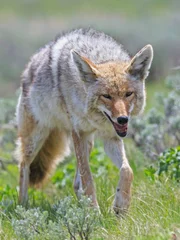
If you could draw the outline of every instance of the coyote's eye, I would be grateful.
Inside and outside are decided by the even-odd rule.
[[[134,93],[132,92],[127,92],[125,95],[125,97],[128,97],[132,95]]]
[[[106,94],[102,95],[104,98],[109,99],[111,100],[112,98],[110,95]]]

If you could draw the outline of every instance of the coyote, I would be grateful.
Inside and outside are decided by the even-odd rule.
[[[116,190],[114,204],[114,209],[116,213],[127,210],[130,204],[131,192],[131,185],[133,178],[133,173],[126,156],[122,138],[127,135],[128,123],[130,115],[136,115],[143,111],[145,104],[146,97],[145,90],[145,80],[148,75],[153,56],[153,50],[151,44],[142,48],[132,59],[122,46],[111,37],[101,32],[91,29],[76,29],[58,37],[37,52],[31,59],[22,76],[22,88],[17,107],[18,141],[17,152],[17,156],[20,163],[20,185],[19,200],[20,204],[25,204],[28,198],[27,190],[29,185],[39,187],[44,182],[58,163],[66,156],[70,153],[70,147],[72,141],[77,160],[76,174],[74,182],[74,188],[75,192],[78,197],[83,193],[91,198],[93,206],[98,207],[95,189],[89,165],[89,155],[93,145],[93,139],[95,134],[103,141],[105,151],[115,164],[120,170],[120,179]]]

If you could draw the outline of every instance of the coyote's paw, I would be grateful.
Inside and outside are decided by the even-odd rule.
[[[131,196],[130,194],[124,193],[123,194],[119,191],[117,191],[114,202],[113,206],[114,212],[118,215],[125,215],[123,214],[127,213],[128,209],[130,204]]]

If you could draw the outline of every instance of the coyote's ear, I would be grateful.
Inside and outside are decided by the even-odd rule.
[[[132,78],[133,79],[143,80],[147,77],[149,73],[149,69],[150,69],[153,57],[153,49],[151,45],[147,45],[139,51],[132,59],[128,67],[127,67],[126,71]]]
[[[82,79],[84,81],[96,80],[99,73],[98,69],[97,69],[95,64],[92,63],[89,59],[82,56],[74,50],[71,50],[72,58],[74,62],[78,69]]]

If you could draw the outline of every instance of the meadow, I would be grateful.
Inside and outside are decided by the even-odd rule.
[[[64,1],[11,1],[7,0],[0,3],[0,117],[0,240],[42,239],[49,240],[63,239],[121,240],[180,240],[180,234],[180,95],[180,74],[178,69],[169,71],[171,67],[178,65],[179,47],[179,30],[177,26],[180,20],[177,8],[179,1],[133,1],[110,1],[83,1],[79,0],[74,5],[72,0]],[[112,207],[116,187],[119,177],[119,171],[105,154],[102,144],[97,138],[94,149],[91,153],[90,164],[94,179],[101,213],[91,207],[90,199],[84,197],[78,202],[73,191],[73,181],[75,173],[75,166],[76,160],[73,154],[62,162],[50,178],[48,183],[41,189],[29,189],[29,201],[25,208],[18,205],[18,188],[19,176],[18,163],[14,156],[15,144],[17,136],[15,117],[15,109],[19,93],[20,77],[22,71],[30,56],[40,47],[55,37],[58,32],[80,26],[91,26],[109,33],[124,43],[126,48],[133,54],[146,43],[152,43],[155,50],[155,56],[152,71],[147,81],[147,105],[143,116],[132,119],[128,135],[125,141],[127,156],[134,173],[131,205],[128,212],[122,216],[115,216]]]

